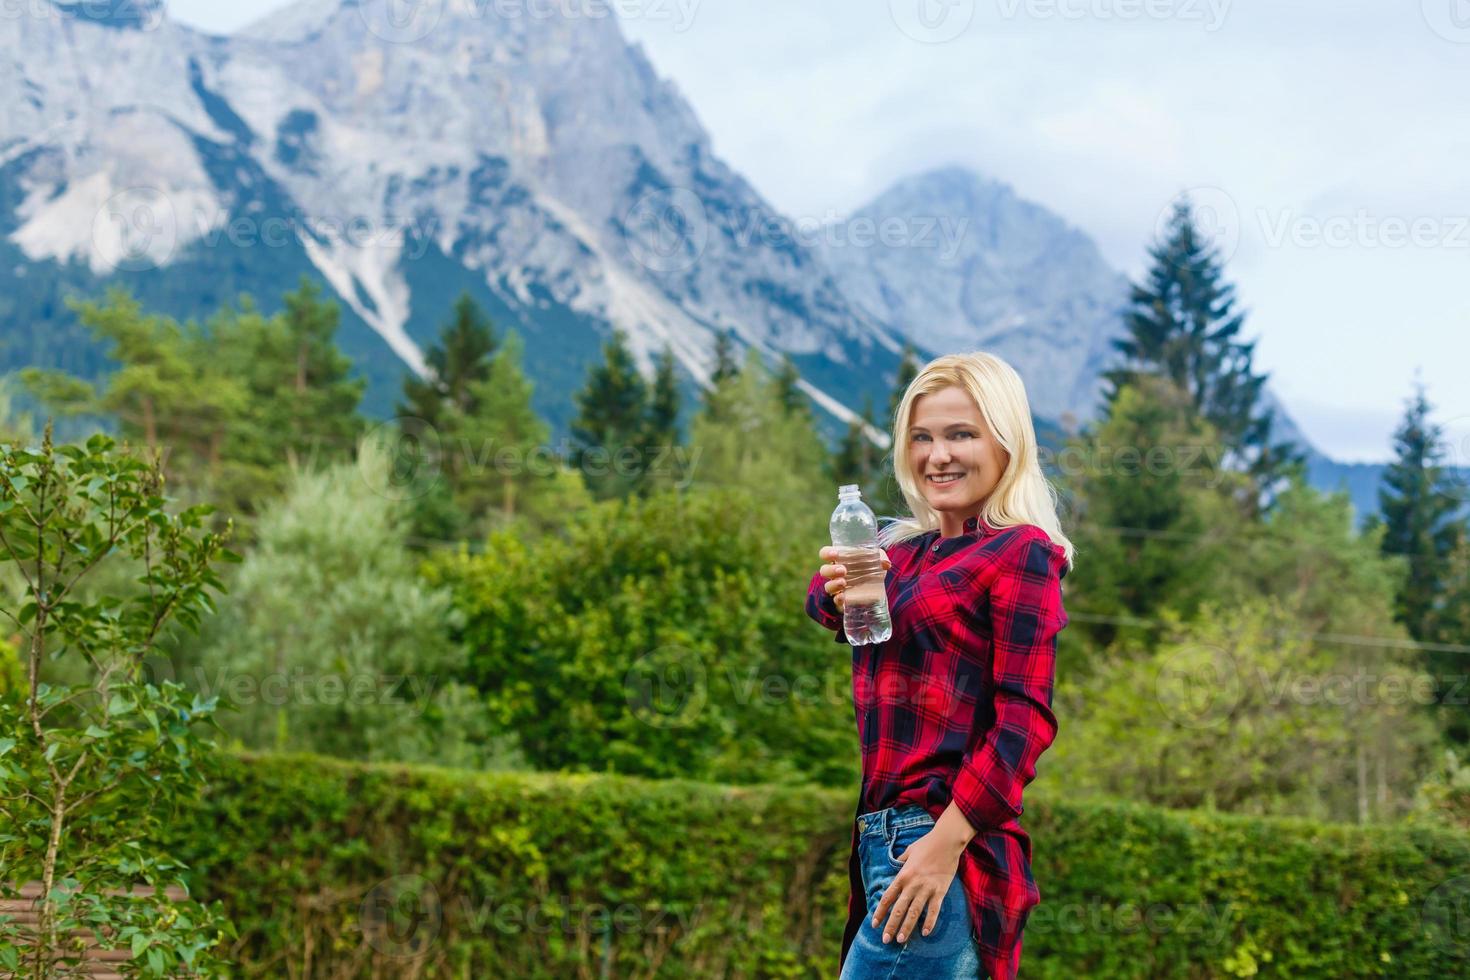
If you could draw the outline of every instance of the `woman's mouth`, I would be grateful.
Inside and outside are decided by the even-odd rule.
[[[927,481],[932,485],[943,486],[956,482],[966,474],[960,473],[944,473],[942,474],[931,474],[926,477]]]

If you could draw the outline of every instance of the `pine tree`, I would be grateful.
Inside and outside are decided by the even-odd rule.
[[[425,352],[425,362],[430,374],[426,379],[410,374],[404,381],[404,399],[395,412],[401,417],[421,419],[430,426],[439,426],[445,406],[452,406],[463,414],[475,413],[472,391],[474,385],[488,377],[492,358],[498,345],[492,324],[466,291],[456,301],[451,318],[442,329],[439,340]]]
[[[1444,465],[1445,450],[1442,441],[1442,428],[1427,419],[1431,408],[1422,385],[1416,382],[1416,393],[1407,403],[1405,414],[1394,435],[1395,459],[1385,470],[1378,497],[1385,531],[1381,544],[1385,554],[1403,555],[1408,563],[1407,577],[1396,598],[1396,617],[1417,640],[1432,640],[1432,623],[1443,596],[1445,568],[1463,530],[1455,518],[1461,504],[1454,479]]]
[[[648,437],[651,445],[674,444],[679,440],[679,425],[680,399],[675,359],[671,348],[666,345],[658,360],[648,408]]]
[[[571,426],[572,435],[579,444],[574,451],[574,462],[596,498],[623,497],[637,491],[642,481],[646,463],[643,442],[646,435],[649,400],[648,387],[638,369],[624,333],[619,328],[603,346],[604,361],[590,369],[586,385],[575,396],[578,413]]]
[[[1462,647],[1470,645],[1470,525],[1462,521],[1459,526],[1457,545],[1442,570],[1442,597],[1430,619],[1429,630],[1434,642]],[[1445,711],[1439,712],[1442,730],[1449,741],[1461,746],[1470,745],[1470,708],[1457,698],[1452,705],[1446,697]],[[1455,685],[1463,690],[1459,679],[1465,676],[1465,654],[1434,651],[1428,657],[1431,672],[1441,678],[1456,677]],[[1445,694],[1451,690],[1446,684]]]
[[[649,456],[648,467],[640,492],[647,495],[682,484],[685,475],[680,469],[674,451],[682,442],[679,426],[681,403],[675,359],[672,350],[666,345],[656,364],[655,375],[649,400],[644,447]]]
[[[493,508],[501,520],[509,520],[535,503],[535,492],[549,475],[528,464],[536,450],[547,442],[550,429],[532,408],[533,385],[524,373],[520,362],[521,342],[516,334],[508,334],[491,360],[487,376],[472,383],[466,391],[475,406],[474,414],[466,417],[461,427],[473,464],[472,478],[461,488],[465,513],[477,518]]]
[[[739,373],[729,378],[710,396],[714,401],[695,416],[691,442],[699,461],[694,482],[702,486],[744,490],[761,502],[774,526],[797,536],[820,536],[835,502],[835,492],[825,471],[826,451],[817,432],[805,417],[787,412],[775,384],[757,352],[751,348]]]
[[[280,323],[279,341],[272,344],[274,333],[261,346],[253,369],[255,401],[272,407],[263,417],[269,431],[286,440],[286,456],[295,465],[308,458],[330,461],[345,460],[363,425],[357,410],[368,381],[352,377],[352,360],[335,343],[341,315],[338,303],[323,299],[320,286],[303,274],[297,290],[284,296],[284,308],[274,321]]]
[[[894,386],[889,397],[887,424],[891,427],[901,402],[908,388],[920,370],[917,354],[911,343],[906,342],[902,352]]]
[[[1239,336],[1246,315],[1236,307],[1235,287],[1223,280],[1223,266],[1216,249],[1200,237],[1187,200],[1177,204],[1165,234],[1149,249],[1153,262],[1144,284],[1133,284],[1125,318],[1128,334],[1111,342],[1124,363],[1102,374],[1110,386],[1105,390],[1106,408],[1110,413],[1122,387],[1145,374],[1165,377],[1189,395],[1195,411],[1219,433],[1229,455],[1226,465],[1251,475],[1255,489],[1251,510],[1267,509],[1283,482],[1304,472],[1305,457],[1292,442],[1270,443],[1274,411],[1268,407],[1257,413],[1267,375],[1254,373],[1252,364],[1255,341],[1245,342]]]
[[[356,412],[366,381],[351,376],[352,363],[334,343],[340,310],[305,276],[298,290],[286,296],[283,311],[264,317],[248,295],[242,295],[239,309],[225,306],[210,316],[204,328],[192,320],[182,326],[168,317],[147,314],[125,289],[112,288],[104,301],[68,302],[119,367],[96,385],[58,372],[27,370],[21,377],[51,409],[69,414],[115,419],[123,437],[162,452],[171,490],[184,500],[208,500],[227,513],[254,514],[260,501],[282,490],[291,467],[350,458],[364,422]]]
[[[811,412],[809,399],[800,388],[801,377],[798,369],[790,355],[783,353],[780,367],[773,380],[777,397],[786,412],[791,415],[803,415],[810,420]]]
[[[715,355],[715,366],[710,379],[712,385],[718,385],[725,380],[735,377],[739,372],[739,365],[735,355],[735,344],[733,331],[728,328],[719,333],[716,338]]]
[[[720,393],[739,377],[740,370],[735,357],[735,344],[733,332],[728,328],[716,335],[716,343],[714,355],[715,363],[710,376],[709,386],[703,394],[702,406],[706,414],[718,411],[718,407],[721,403]]]
[[[870,500],[875,513],[895,516],[909,514],[908,505],[893,474],[893,453],[903,451],[904,444],[900,435],[900,441],[891,444],[886,452],[873,448],[875,455],[871,473],[872,488]],[[886,418],[875,422],[876,427],[891,437],[899,407],[908,388],[919,372],[921,365],[914,346],[906,341],[901,355],[894,383],[889,395]]]
[[[1229,537],[1210,531],[1232,527],[1240,521],[1239,506],[1230,491],[1250,481],[1244,474],[1216,472],[1214,464],[1219,452],[1200,453],[1199,449],[1218,447],[1218,436],[1194,409],[1188,393],[1164,377],[1143,376],[1121,388],[1111,413],[1066,446],[1080,460],[1110,460],[1115,446],[1135,448],[1143,459],[1155,454],[1191,465],[1147,466],[1102,465],[1078,467],[1069,490],[1085,520],[1079,522],[1074,539],[1078,550],[1091,558],[1077,567],[1078,594],[1085,597],[1086,613],[1151,621],[1166,607],[1188,619],[1211,594],[1216,582],[1213,572],[1232,543]],[[1123,637],[1141,647],[1150,647],[1158,638],[1156,630],[1103,620],[1082,624],[1081,631],[1103,647]]]
[[[472,422],[480,413],[479,388],[490,375],[499,343],[492,324],[467,292],[461,292],[436,342],[425,351],[426,378],[408,372],[403,381],[403,398],[395,410],[404,433],[415,437],[401,441],[396,450],[409,455],[436,451],[444,485],[416,500],[410,514],[415,535],[427,538],[447,538],[462,533],[467,523],[485,510],[474,490],[466,491],[466,484],[473,480],[469,458]],[[404,460],[397,465],[406,468],[424,465],[423,461]]]
[[[850,422],[831,461],[831,477],[838,485],[855,484],[861,486],[864,497],[871,505],[875,504],[874,492],[882,473],[882,456],[867,432],[867,428],[873,426],[873,405],[871,395],[865,396],[861,415]]]

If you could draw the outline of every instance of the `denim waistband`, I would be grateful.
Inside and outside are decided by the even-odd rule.
[[[857,826],[860,834],[890,839],[896,831],[910,827],[936,823],[935,819],[922,807],[916,804],[908,803],[859,815],[857,819]]]

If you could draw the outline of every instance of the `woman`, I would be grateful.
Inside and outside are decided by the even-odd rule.
[[[893,469],[914,519],[891,522],[880,533],[893,631],[889,641],[852,648],[854,702],[862,752],[862,787],[852,841],[848,919],[841,952],[841,980],[898,977],[1015,977],[1026,918],[1040,896],[1032,876],[1030,839],[1019,823],[1023,787],[1034,778],[1037,757],[1052,743],[1058,727],[1051,708],[1057,633],[1067,624],[1059,584],[1072,564],[1073,546],[1060,530],[1054,489],[1041,472],[1025,386],[1013,368],[992,354],[976,353],[940,357],[924,367],[907,389],[895,415]],[[832,548],[822,548],[823,564],[810,584],[806,611],[842,641],[844,570]]]

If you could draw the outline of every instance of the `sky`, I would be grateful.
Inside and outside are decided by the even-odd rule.
[[[1310,441],[1339,461],[1381,462],[1392,457],[1392,434],[1418,379],[1425,385],[1434,421],[1445,426],[1451,463],[1470,464],[1470,143],[1470,0],[607,0],[662,75],[673,80],[708,129],[716,152],[790,217],[824,218],[856,210],[899,178],[954,163],[1001,181],[1092,236],[1114,267],[1136,279],[1146,266],[1148,246],[1177,196],[1188,192],[1209,222],[1247,315],[1245,335],[1256,340],[1255,361]],[[226,33],[284,4],[269,0],[170,0],[171,18],[216,33]],[[549,10],[571,0],[519,0]]]

